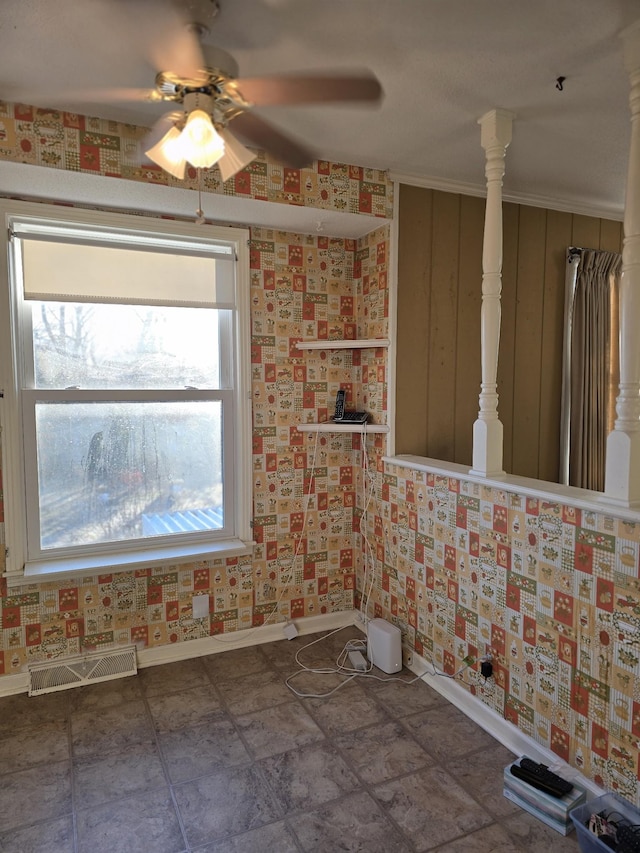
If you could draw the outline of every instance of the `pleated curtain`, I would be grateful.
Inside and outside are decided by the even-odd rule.
[[[613,426],[619,379],[618,330],[618,284],[622,259],[618,253],[583,249],[577,271],[574,308],[571,360],[571,404],[569,481],[571,485],[604,492],[606,439]]]

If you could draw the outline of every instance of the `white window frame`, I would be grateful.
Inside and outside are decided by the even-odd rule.
[[[0,420],[4,502],[5,576],[10,584],[34,580],[53,580],[77,573],[88,575],[163,564],[251,553],[253,546],[250,521],[252,505],[251,474],[250,311],[249,233],[247,229],[206,225],[36,203],[0,200],[0,240],[3,244],[0,256]],[[30,221],[34,223],[48,221],[52,224],[100,229],[144,236],[231,246],[236,259],[236,293],[233,329],[229,330],[229,339],[234,341],[235,350],[233,391],[216,391],[214,398],[223,399],[225,435],[234,437],[231,450],[225,440],[224,459],[226,500],[231,501],[233,527],[220,536],[198,534],[182,536],[163,542],[150,538],[134,548],[127,543],[106,546],[100,550],[32,560],[27,559],[28,516],[38,502],[37,494],[27,493],[27,468],[35,462],[25,439],[25,429],[34,440],[33,406],[24,405],[36,392],[22,388],[22,377],[29,375],[29,364],[22,364],[23,352],[21,322],[13,289],[12,253],[11,237],[14,227]],[[151,391],[82,392],[83,400],[163,400],[162,395]],[[37,399],[69,399],[72,391],[37,391]],[[211,392],[195,392],[200,399],[212,399]]]

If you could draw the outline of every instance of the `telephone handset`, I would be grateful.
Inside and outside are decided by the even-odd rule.
[[[345,402],[346,392],[342,388],[338,390],[336,397],[335,411],[333,421],[340,423],[365,424],[368,420],[368,413],[364,411],[349,411],[345,410]]]

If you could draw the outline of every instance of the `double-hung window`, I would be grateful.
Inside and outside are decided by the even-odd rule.
[[[249,544],[250,411],[248,372],[248,269],[247,231],[21,203],[3,203],[6,283],[0,304],[3,398],[2,438],[7,575],[38,575],[117,568],[243,552]]]

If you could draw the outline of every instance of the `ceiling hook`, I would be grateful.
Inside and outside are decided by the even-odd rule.
[[[556,87],[559,91],[563,91],[563,84],[567,77],[563,76],[559,76],[556,81]]]

